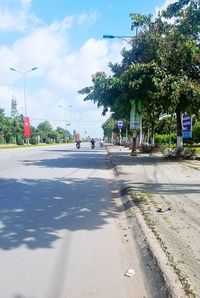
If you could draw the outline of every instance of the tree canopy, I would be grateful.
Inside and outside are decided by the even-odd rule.
[[[108,63],[113,75],[108,76],[102,71],[92,75],[92,86],[84,88],[78,92],[85,95],[84,100],[92,100],[98,107],[103,106],[103,114],[106,114],[108,110],[112,112],[113,119],[122,118],[128,119],[130,114],[131,106],[129,101],[133,99],[137,102],[142,101],[142,115],[144,122],[149,122],[149,126],[154,127],[160,116],[164,114],[172,115],[176,114],[177,128],[177,135],[182,136],[181,119],[181,115],[186,112],[191,115],[198,115],[200,108],[200,45],[199,41],[200,25],[200,8],[199,0],[180,0],[168,6],[166,10],[162,11],[154,21],[150,15],[146,15],[130,13],[132,24],[130,29],[137,30],[131,41],[131,49],[122,49],[122,62],[114,64]]]

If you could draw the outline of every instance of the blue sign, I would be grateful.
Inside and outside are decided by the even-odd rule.
[[[182,117],[182,134],[183,138],[192,138],[192,117],[186,114],[183,114]]]
[[[118,129],[122,129],[124,125],[123,121],[122,120],[118,120],[117,123],[117,127]]]
[[[182,134],[183,138],[192,138],[192,132],[183,132]]]

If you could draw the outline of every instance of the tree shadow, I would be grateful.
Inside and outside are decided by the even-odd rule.
[[[75,154],[79,153],[83,152],[83,153],[85,152],[92,153],[105,151],[105,148],[102,148],[98,146],[99,147],[95,147],[95,149],[93,149],[86,147],[80,147],[80,149],[75,148],[73,149],[67,149],[69,148],[63,149],[58,149],[42,150],[48,152],[50,151],[53,152],[58,152],[73,153],[77,153]]]
[[[107,180],[98,178],[76,179],[63,178],[53,180],[43,179],[39,180],[29,179],[18,180],[14,179],[0,179],[5,193],[0,192],[0,249],[8,250],[24,245],[30,249],[43,248],[50,248],[59,237],[59,232],[63,230],[75,231],[80,230],[92,230],[101,229],[107,222],[111,218],[115,217],[117,213],[115,207],[105,196],[105,189],[107,187]]]
[[[200,184],[196,184],[178,183],[163,183],[153,182],[149,183],[145,182],[132,182],[130,179],[129,181],[125,181],[121,182],[123,184],[125,188],[130,189],[134,192],[148,192],[152,194],[167,195],[178,195],[195,194],[199,194],[200,192]]]
[[[111,156],[112,155],[115,159],[116,158],[118,166],[119,165],[139,165],[144,164],[142,165],[159,164],[165,162],[166,162],[163,158],[162,156],[151,155],[147,154],[139,154],[136,156],[131,156],[129,152],[120,152],[120,155],[119,152],[112,152]],[[171,161],[166,161],[169,162]]]
[[[90,169],[105,169],[105,165],[102,161],[102,155],[98,154],[93,154],[85,152],[76,153],[73,151],[74,154],[68,154],[61,156],[63,157],[56,158],[52,158],[39,160],[35,160],[35,161],[31,159],[29,160],[23,160],[23,164],[25,165],[32,166],[44,167],[53,168],[69,168]],[[106,154],[104,154],[105,156],[106,158]]]

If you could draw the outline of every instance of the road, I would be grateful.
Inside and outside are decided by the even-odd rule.
[[[103,297],[115,298],[132,297],[151,297],[148,283],[142,269],[135,245],[128,233],[124,234],[128,224],[122,210],[116,206],[117,191],[112,189],[113,174],[106,164],[106,150],[98,148],[91,150],[88,144],[83,144],[79,152],[73,145],[1,150],[0,155],[0,298],[24,298]],[[131,279],[123,275],[130,266],[134,268],[136,273]]]

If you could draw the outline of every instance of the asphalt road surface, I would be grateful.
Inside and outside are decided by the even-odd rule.
[[[77,150],[74,145],[68,145],[19,149],[0,150],[0,298],[28,298],[99,297],[103,298],[144,297],[151,297],[148,283],[144,276],[136,249],[128,234],[124,235],[126,228],[126,220],[123,212],[118,209],[113,198],[112,189],[112,172],[106,164],[106,151],[98,147],[94,150],[90,149],[89,144],[82,144],[81,150]],[[124,274],[131,266],[135,271],[134,277],[125,277]]]

